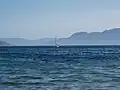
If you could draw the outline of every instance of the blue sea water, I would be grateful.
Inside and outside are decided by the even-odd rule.
[[[56,47],[48,46],[44,46],[38,47],[39,46],[30,47],[26,47],[0,47],[0,90],[120,90],[120,46],[61,46],[57,48]]]

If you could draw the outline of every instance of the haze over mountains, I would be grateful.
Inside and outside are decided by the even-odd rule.
[[[65,38],[59,38],[57,41],[58,44],[61,45],[120,45],[120,28],[115,28],[107,30],[106,30],[102,32],[93,32],[89,33],[85,32],[78,32],[73,34],[69,37]],[[13,45],[20,46],[26,46],[41,45],[54,45],[54,43],[55,39],[53,38],[48,38],[33,40],[29,40],[21,38],[0,38],[0,40],[4,41]]]
[[[10,44],[4,41],[0,41],[0,46],[9,46]]]

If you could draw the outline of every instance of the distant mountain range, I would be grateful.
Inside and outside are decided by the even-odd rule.
[[[120,28],[115,28],[107,30],[106,30],[102,32],[93,32],[89,33],[85,32],[78,32],[73,34],[69,37],[65,38],[59,38],[57,41],[58,44],[61,45],[120,45]],[[53,38],[46,38],[34,40],[29,40],[21,38],[0,38],[0,40],[4,41],[13,45],[20,46],[26,46],[41,45],[54,45],[54,43],[55,39]]]
[[[10,44],[4,41],[0,41],[0,46],[9,46]]]
[[[30,40],[22,38],[0,38],[0,40],[10,43],[15,46],[34,46],[45,45],[49,45],[54,44],[54,39],[52,38],[47,38],[34,40]]]

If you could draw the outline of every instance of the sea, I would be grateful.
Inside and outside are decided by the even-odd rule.
[[[6,46],[2,47],[1,45],[0,50],[0,90],[120,90],[120,46],[61,46],[57,47],[53,46],[10,46],[6,47]]]

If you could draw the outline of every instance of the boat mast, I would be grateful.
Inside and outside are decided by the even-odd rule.
[[[57,43],[57,36],[55,36],[55,46],[59,47],[59,45]]]
[[[55,47],[57,44],[57,36],[55,36]]]

